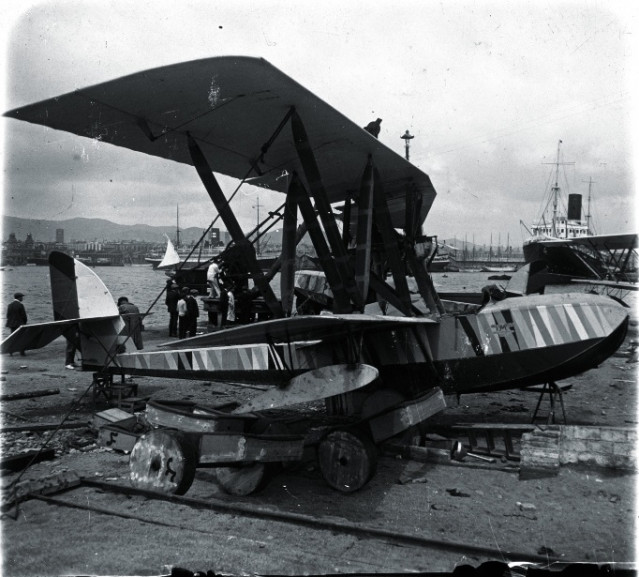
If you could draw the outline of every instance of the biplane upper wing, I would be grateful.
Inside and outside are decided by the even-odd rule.
[[[407,191],[421,194],[421,222],[426,217],[436,193],[428,176],[353,122],[266,61],[258,58],[229,56],[203,59],[148,70],[89,87],[9,111],[5,116],[31,122],[183,163],[193,164],[188,148],[188,135],[196,140],[213,171],[241,179],[248,178],[255,184],[286,192],[287,179],[280,176],[294,171],[303,175],[290,128],[286,126],[276,138],[277,130],[293,106],[303,121],[330,203],[341,201],[359,189],[361,177],[370,155],[381,178],[386,196],[400,204]],[[405,226],[405,215],[401,206],[394,206],[393,225],[398,228]],[[370,120],[365,109],[359,124],[365,124]]]
[[[437,324],[437,321],[423,317],[407,317],[355,314],[301,316],[264,321],[181,340],[177,343],[173,341],[160,345],[175,348],[188,348],[243,345],[252,344],[309,341],[342,341],[350,335],[357,335],[364,331],[389,330],[395,327],[411,325]]]
[[[626,233],[624,234],[596,235],[575,238],[555,239],[542,240],[538,242],[546,246],[556,246],[581,245],[593,248],[599,250],[612,250],[635,249],[638,247],[638,239],[639,235],[632,233]]]

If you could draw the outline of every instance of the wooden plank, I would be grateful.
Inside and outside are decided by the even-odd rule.
[[[196,412],[197,404],[186,402],[172,402],[150,401],[147,406],[146,418],[149,423],[155,426],[177,429],[184,432],[200,433],[233,432],[243,432],[248,423],[252,422],[257,418],[253,415],[238,415],[209,408],[204,411]]]
[[[66,423],[50,423],[34,424],[4,427],[0,429],[0,433],[24,432],[29,431],[33,432],[54,430],[59,429],[72,429],[87,428],[88,424],[85,422],[68,422]]]
[[[32,464],[47,460],[53,460],[55,457],[55,450],[51,448],[50,449],[38,450],[33,450],[16,455],[0,459],[0,469],[12,471],[16,472],[21,470]]]
[[[55,388],[56,389],[42,389],[34,391],[18,393],[0,395],[0,401],[11,401],[31,398],[54,395],[61,393],[59,389]]]
[[[199,449],[199,464],[232,464],[260,462],[298,461],[302,458],[304,446],[304,436],[255,435],[224,433],[210,433],[201,435]]]
[[[384,414],[374,417],[368,421],[373,440],[377,443],[387,439],[407,429],[412,426],[422,422],[431,416],[444,409],[446,405],[442,390],[438,386],[425,395],[415,400],[409,401],[404,403],[398,407]]]

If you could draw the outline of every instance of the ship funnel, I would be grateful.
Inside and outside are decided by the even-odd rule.
[[[569,194],[568,203],[568,212],[567,216],[568,220],[574,220],[581,221],[582,209],[582,196],[579,194]]]

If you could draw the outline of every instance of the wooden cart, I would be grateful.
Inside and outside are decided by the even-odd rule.
[[[357,410],[346,410],[338,417],[330,416],[322,423],[299,414],[293,427],[290,419],[283,419],[267,409],[240,414],[183,401],[152,401],[147,404],[146,419],[152,429],[138,439],[130,455],[130,475],[133,486],[170,493],[184,494],[192,484],[197,466],[215,468],[218,481],[227,492],[237,495],[247,495],[259,489],[267,481],[267,474],[275,465],[298,462],[307,457],[316,459],[323,477],[332,488],[342,492],[353,492],[364,486],[375,474],[379,444],[428,418],[445,407],[442,390],[435,388],[419,398],[403,401],[393,391],[377,390],[357,405]],[[347,395],[330,398],[332,406],[353,407],[352,399]]]

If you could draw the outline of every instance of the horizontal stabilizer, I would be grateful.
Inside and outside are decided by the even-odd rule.
[[[21,351],[41,348],[47,345],[62,335],[71,327],[78,324],[78,319],[25,325],[20,327],[0,343],[0,353],[12,353]]]

